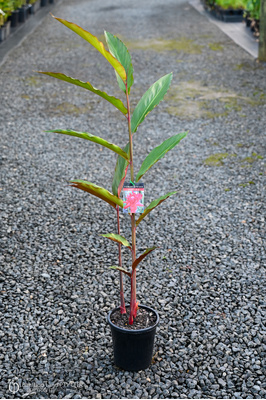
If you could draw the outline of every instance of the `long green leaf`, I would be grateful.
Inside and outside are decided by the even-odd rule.
[[[85,30],[77,25],[73,23],[60,18],[57,18],[53,16],[54,18],[63,24],[77,34],[87,41],[96,49],[100,52],[113,67],[118,74],[125,83],[127,78],[126,72],[124,68],[118,60],[110,53],[105,49],[103,43],[99,41],[97,37],[93,35],[89,32]]]
[[[101,234],[101,236],[102,236],[116,242],[121,244],[130,249],[131,249],[131,247],[128,241],[122,236],[118,234],[111,233],[109,234]]]
[[[134,82],[133,73],[133,68],[130,54],[127,48],[123,42],[117,37],[108,32],[105,31],[105,36],[108,47],[110,52],[123,66],[124,67],[127,74],[127,83],[128,93],[130,93],[130,89]],[[125,84],[118,74],[116,72],[117,78],[117,79],[120,89],[125,93],[126,93],[126,89]]]
[[[127,153],[125,152],[119,147],[99,137],[98,137],[86,132],[81,132],[69,130],[63,130],[60,129],[56,130],[50,130],[45,132],[47,132],[63,134],[71,136],[77,137],[91,141],[99,144],[111,150],[116,153],[122,157],[126,160],[129,161],[129,157]]]
[[[139,171],[136,177],[136,182],[138,182],[145,173],[159,160],[170,150],[174,148],[187,134],[187,132],[183,132],[169,138],[166,140],[160,145],[152,150],[143,162]]]
[[[135,270],[138,264],[149,254],[158,247],[154,246],[156,247],[148,248],[146,249],[144,253],[135,260],[132,265],[132,270]]]
[[[75,85],[81,87],[90,91],[105,99],[113,105],[120,111],[125,115],[127,114],[127,109],[124,105],[121,100],[115,97],[111,96],[110,96],[104,92],[99,90],[91,85],[90,82],[84,82],[74,78],[68,76],[62,73],[49,72],[37,71],[38,72],[58,79]]]
[[[123,208],[123,201],[116,196],[115,196],[111,193],[105,189],[94,184],[90,182],[82,180],[72,180],[74,181],[70,181],[70,186],[80,189],[100,198],[109,204],[116,209],[116,205],[117,205],[122,208]]]
[[[114,175],[112,184],[112,188],[113,194],[119,197],[125,180],[127,171],[129,164],[129,162],[120,156],[118,156]],[[129,143],[128,143],[123,150],[124,152],[128,154],[128,158],[129,156]]]
[[[153,209],[159,205],[169,197],[172,195],[177,193],[177,191],[173,191],[175,192],[170,192],[165,195],[162,196],[157,199],[152,201],[150,204],[144,211],[140,216],[136,222],[136,226],[144,219],[146,215],[152,211]]]
[[[146,92],[142,97],[138,103],[133,113],[131,120],[131,127],[132,133],[136,132],[139,125],[153,108],[158,105],[165,95],[170,85],[172,78],[172,73],[171,73],[164,76],[154,83]]]
[[[116,266],[111,266],[110,269],[113,269],[118,270],[122,272],[131,278],[131,273],[124,269],[124,268]]]

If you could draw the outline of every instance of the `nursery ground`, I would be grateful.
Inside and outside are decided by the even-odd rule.
[[[127,123],[121,113],[87,91],[36,73],[40,70],[61,72],[88,82],[110,94],[123,97],[117,86],[114,72],[104,58],[79,37],[49,16],[17,47],[12,50],[0,68],[1,95],[0,212],[1,223],[0,242],[0,398],[266,398],[265,361],[265,176],[266,66],[257,62],[184,0],[137,0],[133,1],[105,0],[65,0],[53,8],[54,15],[74,22],[103,39],[104,29],[116,34],[125,41],[132,55],[135,81],[132,91],[132,109],[151,83],[173,70],[173,83],[164,101],[149,114],[134,136],[135,172],[150,150],[177,132],[189,131],[188,137],[145,175],[145,204],[174,189],[178,192],[150,214],[139,226],[137,234],[138,253],[156,244],[160,248],[138,267],[138,302],[157,308],[161,320],[156,339],[153,363],[147,370],[135,373],[122,371],[114,366],[110,330],[106,322],[107,312],[118,305],[119,289],[117,273],[108,268],[117,263],[117,247],[98,235],[116,231],[115,214],[109,206],[82,192],[66,186],[70,179],[85,179],[110,189],[116,160],[109,150],[79,139],[43,132],[48,129],[61,128],[89,131],[119,145],[127,144]],[[122,234],[130,239],[130,222],[125,214],[121,219]],[[125,249],[123,253],[124,265],[129,267],[130,257]],[[129,298],[129,282],[125,280],[127,302]]]

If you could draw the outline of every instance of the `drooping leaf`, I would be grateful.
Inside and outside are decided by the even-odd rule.
[[[95,196],[100,198],[109,204],[116,209],[116,205],[119,205],[119,207],[123,208],[123,201],[116,196],[111,193],[107,190],[99,186],[87,181],[81,180],[72,180],[74,181],[70,181],[70,186],[75,187],[82,190],[87,192]]]
[[[127,81],[128,93],[130,93],[130,89],[133,84],[134,80],[133,75],[133,68],[130,54],[127,48],[123,42],[117,37],[108,32],[105,31],[105,36],[108,47],[110,52],[123,66],[124,67],[127,74]],[[118,74],[116,72],[117,78],[117,79],[120,89],[125,93],[126,93],[126,89],[125,84]]]
[[[136,132],[139,125],[153,108],[159,104],[159,103],[164,97],[170,85],[172,78],[172,73],[171,73],[164,76],[154,83],[146,92],[142,97],[138,103],[132,115],[131,122],[131,127],[132,133]]]
[[[158,247],[155,247],[157,246],[151,248],[147,248],[144,253],[135,260],[132,265],[132,270],[135,270],[138,264],[149,254]]]
[[[159,160],[170,150],[174,148],[187,134],[187,132],[183,132],[169,138],[166,140],[160,145],[152,150],[143,162],[139,171],[136,177],[136,182],[138,182],[145,173]]]
[[[60,18],[54,17],[53,15],[54,18],[63,24],[77,34],[87,41],[104,56],[107,60],[113,67],[118,74],[125,83],[126,79],[126,72],[124,68],[120,62],[110,53],[105,49],[103,44],[102,42],[98,40],[98,38],[82,28],[77,25],[73,23]]]
[[[136,222],[136,226],[144,219],[146,215],[152,211],[153,209],[159,205],[169,197],[172,195],[177,193],[177,191],[173,191],[175,192],[170,192],[165,195],[162,196],[157,199],[152,201],[150,204],[144,211],[140,216]]]
[[[125,180],[127,171],[129,164],[129,162],[120,156],[118,156],[114,175],[112,184],[112,188],[113,194],[119,197]],[[129,143],[128,143],[123,150],[123,151],[129,155]]]
[[[125,152],[119,147],[109,142],[102,138],[98,137],[86,132],[81,132],[69,130],[64,130],[58,129],[56,130],[50,130],[45,132],[47,132],[63,134],[71,136],[77,137],[91,141],[99,144],[113,151],[128,161],[129,161],[129,157],[127,153]]]
[[[122,236],[118,234],[111,233],[109,234],[101,234],[101,236],[102,236],[109,239],[113,241],[121,244],[130,249],[131,249],[131,247],[128,241]]]
[[[62,73],[47,72],[39,71],[38,72],[58,79],[75,85],[81,87],[90,91],[94,93],[103,98],[112,104],[120,111],[125,115],[127,114],[127,109],[124,105],[121,100],[109,95],[104,92],[99,90],[91,85],[90,82],[84,82],[74,78],[68,76]]]
[[[131,278],[131,273],[124,269],[124,268],[116,266],[111,266],[110,269],[113,269],[118,270],[122,272]]]

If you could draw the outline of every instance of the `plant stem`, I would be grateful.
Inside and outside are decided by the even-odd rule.
[[[130,307],[129,324],[132,325],[135,317],[136,319],[138,304],[136,300],[136,269],[132,271],[131,280],[131,288]],[[134,182],[134,178],[133,157],[133,147],[131,127],[130,105],[127,85],[126,83],[126,94],[127,102],[128,116],[127,114],[128,122],[129,141],[130,147],[130,165],[131,181]],[[133,212],[131,215],[131,220],[132,242],[132,265],[136,258],[136,234],[135,215]]]
[[[119,272],[120,276],[120,312],[121,314],[125,314],[126,312],[124,296],[123,279],[123,274],[120,270]],[[117,213],[117,225],[118,233],[120,236],[120,225],[119,210],[119,206],[116,207]],[[121,245],[122,244],[118,243],[119,255],[119,265],[122,269],[122,258],[121,249]]]

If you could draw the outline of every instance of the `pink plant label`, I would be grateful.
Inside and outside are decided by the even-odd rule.
[[[124,205],[123,212],[131,214],[136,213],[143,213],[144,211],[144,184],[142,183],[138,183],[132,184],[131,182],[129,183],[125,183],[123,189],[123,201]]]

